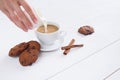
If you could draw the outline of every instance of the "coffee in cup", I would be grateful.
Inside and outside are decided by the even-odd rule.
[[[45,28],[44,25],[38,27],[37,30],[38,32],[43,33],[52,33],[57,31],[58,29],[58,27],[54,25],[48,24],[47,27],[47,32],[45,32]]]

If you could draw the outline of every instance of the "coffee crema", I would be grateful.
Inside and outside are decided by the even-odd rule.
[[[47,27],[47,32],[45,32],[45,27],[43,25],[38,27],[37,30],[38,32],[43,33],[50,33],[54,32],[58,30],[58,27],[57,26],[48,24]]]

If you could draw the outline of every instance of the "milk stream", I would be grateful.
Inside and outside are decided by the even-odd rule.
[[[47,33],[47,22],[45,18],[42,18],[43,26],[44,24],[45,33]]]
[[[36,10],[36,12],[38,16],[41,20],[43,24],[43,25],[45,28],[45,33],[47,33],[47,22],[46,18],[45,18],[42,16],[40,11],[38,10]]]

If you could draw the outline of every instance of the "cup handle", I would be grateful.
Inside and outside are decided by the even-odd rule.
[[[64,31],[60,31],[58,39],[60,42],[61,45],[64,41],[64,37],[66,34],[66,32]]]

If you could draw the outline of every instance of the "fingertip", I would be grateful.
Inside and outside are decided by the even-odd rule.
[[[32,28],[34,27],[29,27],[30,30],[34,29]]]
[[[29,31],[24,29],[24,30],[22,31],[27,32]]]
[[[28,29],[24,27],[24,28],[21,29],[25,32],[28,32]]]
[[[29,24],[27,28],[30,29],[34,28],[33,27],[33,24]]]
[[[38,23],[38,19],[35,17],[33,20],[33,21],[36,25]]]

